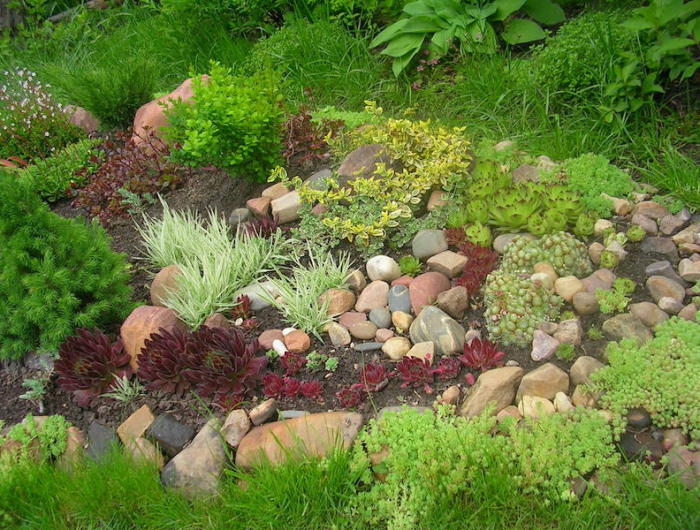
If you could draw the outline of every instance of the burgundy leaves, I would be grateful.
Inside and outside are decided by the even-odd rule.
[[[318,381],[314,381],[302,382],[297,379],[289,377],[283,377],[273,373],[269,373],[263,377],[264,393],[266,397],[279,399],[283,397],[290,398],[295,398],[300,394],[305,397],[322,401],[321,395],[323,390],[323,385]]]
[[[156,334],[151,335],[139,357],[140,368],[138,374],[140,378],[149,381],[148,388],[172,389],[180,392],[190,387],[203,397],[211,397],[218,402],[242,401],[245,395],[256,386],[267,363],[267,357],[257,357],[258,343],[256,339],[246,344],[243,333],[234,329],[212,328],[203,326],[196,331],[183,333],[177,330],[169,333],[162,329]],[[164,355],[164,350],[170,348],[170,355]]]
[[[313,168],[315,163],[329,157],[330,148],[326,140],[327,136],[334,136],[344,124],[340,121],[323,120],[320,124],[314,122],[307,106],[301,105],[297,114],[289,115],[284,125],[284,148],[282,153],[287,165],[300,165],[304,167]]]
[[[400,388],[405,388],[409,385],[415,387],[422,387],[426,394],[432,394],[433,391],[429,384],[433,382],[435,372],[431,367],[429,359],[423,359],[416,357],[407,357],[401,359],[397,365],[397,370],[403,382]]]
[[[59,358],[55,363],[55,369],[58,374],[58,384],[66,390],[71,391],[77,404],[82,407],[87,407],[100,395],[111,390],[117,378],[130,377],[133,373],[129,366],[130,356],[123,351],[121,339],[112,344],[102,332],[96,330],[92,332],[86,329],[79,329],[76,336],[69,337],[61,346],[59,350]]]
[[[465,287],[471,295],[479,290],[489,273],[493,271],[496,265],[498,258],[498,254],[490,248],[475,244],[467,240],[463,228],[446,229],[448,243],[452,246],[457,247],[459,253],[468,258],[467,265],[464,267],[462,275],[455,279],[456,285]]]
[[[458,359],[465,367],[476,370],[486,370],[503,365],[503,358],[505,354],[497,349],[494,344],[487,339],[481,339],[475,338],[470,341],[465,343],[463,347],[463,353]]]
[[[389,378],[393,376],[396,372],[389,372],[385,366],[379,363],[369,363],[360,371],[360,384],[368,392],[376,392],[381,390],[388,384]]]

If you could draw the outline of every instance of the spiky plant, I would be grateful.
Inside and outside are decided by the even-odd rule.
[[[169,331],[161,327],[158,332],[151,335],[145,342],[137,361],[139,365],[137,375],[142,381],[147,381],[146,388],[153,390],[161,390],[174,393],[179,396],[191,387],[191,383],[185,376],[184,372],[189,366],[188,347],[190,334],[177,329]]]

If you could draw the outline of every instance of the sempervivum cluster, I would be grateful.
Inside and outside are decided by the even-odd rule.
[[[534,265],[539,262],[545,262],[550,264],[560,276],[570,276],[585,277],[591,273],[592,269],[586,246],[572,235],[566,232],[558,232],[554,234],[546,235],[538,240],[531,240],[523,236],[516,236],[506,248],[501,265],[502,270],[513,273],[518,272],[524,272],[531,273]]]
[[[121,339],[112,344],[106,336],[98,330],[92,332],[86,329],[79,329],[76,336],[68,337],[59,350],[59,359],[55,362],[54,367],[58,375],[58,385],[67,390],[73,392],[76,403],[82,407],[87,407],[100,395],[111,390],[117,378],[130,377],[132,372],[129,366],[130,355],[123,351]]]
[[[499,270],[489,274],[484,291],[485,315],[488,332],[496,342],[503,345],[515,345],[524,347],[531,343],[534,332],[539,326],[542,321],[555,320],[559,315],[559,311],[562,301],[557,295],[545,288],[534,284],[527,276]]]

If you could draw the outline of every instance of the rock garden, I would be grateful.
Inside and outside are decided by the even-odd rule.
[[[387,109],[370,97],[349,111],[314,103],[313,87],[303,87],[309,104],[290,104],[288,71],[212,62],[134,105],[110,112],[80,91],[55,90],[30,68],[8,67],[0,91],[0,247],[0,474],[9,486],[0,492],[0,519],[10,528],[49,528],[18,505],[45,502],[37,484],[104,489],[106,499],[140,481],[151,524],[167,510],[180,528],[220,528],[232,500],[261,512],[240,528],[297,528],[305,516],[309,528],[380,528],[471,527],[454,505],[509,497],[535,511],[532,528],[549,528],[539,510],[555,521],[559,510],[590,510],[598,527],[622,523],[610,508],[657,491],[654,502],[683,514],[676,529],[700,521],[697,496],[700,478],[700,201],[647,176],[651,170],[586,149],[563,152],[504,133],[484,135],[469,123],[423,116],[419,106]],[[376,31],[370,46],[391,57],[385,66],[398,77],[409,64],[419,78],[407,89],[420,92],[461,80],[454,71],[426,74],[468,38],[456,29],[423,42],[460,2],[409,2],[398,22]],[[527,1],[524,13],[495,0],[486,39],[523,47],[532,25],[560,25],[558,3]],[[56,514],[56,528],[151,528],[110,501],[103,507],[66,508],[89,522],[72,525]],[[685,10],[672,49],[700,65],[681,39],[692,40],[700,9],[679,1]],[[599,118],[623,128],[621,94]],[[669,5],[659,1],[626,13],[635,22]],[[636,510],[631,528],[655,527]],[[201,516],[217,503],[221,513],[205,524]],[[564,527],[583,528],[573,515],[561,515]],[[123,480],[110,492],[105,477],[114,472]],[[573,22],[590,15],[565,6]],[[275,24],[275,10],[266,9],[264,20]],[[352,18],[332,22],[346,28]]]

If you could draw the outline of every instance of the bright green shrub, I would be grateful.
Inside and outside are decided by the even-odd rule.
[[[581,202],[587,209],[595,212],[602,217],[610,217],[612,212],[612,201],[601,196],[602,192],[612,197],[625,198],[634,190],[634,183],[628,174],[610,163],[608,159],[600,155],[589,153],[576,158],[565,160],[562,167],[569,187],[581,195]]]
[[[16,424],[10,429],[7,435],[7,439],[19,442],[22,447],[22,454],[26,456],[26,451],[32,446],[32,442],[36,439],[36,446],[43,461],[48,461],[57,458],[65,452],[67,447],[67,430],[71,425],[63,416],[57,415],[49,416],[44,419],[40,427],[33,416],[29,413],[23,423]],[[0,438],[0,445],[2,445],[2,438]]]
[[[283,116],[276,77],[268,73],[247,77],[235,77],[229,69],[213,62],[211,72],[206,83],[201,75],[194,78],[192,86],[194,94],[192,103],[177,102],[166,113],[169,125],[165,130],[166,138],[181,147],[173,151],[172,158],[179,163],[196,167],[212,165],[242,174],[252,179],[264,181],[270,168],[280,159],[281,143],[280,134]]]
[[[95,224],[87,226],[81,221],[65,219],[53,214],[34,192],[29,183],[7,172],[0,172],[0,285],[0,359],[20,358],[29,351],[36,349],[54,349],[77,328],[102,326],[113,323],[126,316],[132,307],[124,256],[111,252],[106,234]]]
[[[588,12],[567,22],[552,36],[547,38],[546,42],[535,50],[531,63],[532,71],[535,81],[541,86],[551,91],[563,91],[580,92],[597,86],[599,90],[606,83],[612,64],[616,60],[615,51],[630,49],[632,41],[630,34],[619,27],[619,23],[623,21],[628,13],[624,11],[607,11],[603,12]]]
[[[37,160],[23,171],[20,178],[24,178],[29,180],[33,189],[44,199],[51,202],[67,197],[67,191],[74,187],[82,186],[86,181],[75,175],[76,171],[90,164],[90,159],[96,152],[93,148],[100,144],[101,140],[84,139],[57,152],[47,159]]]
[[[620,433],[625,428],[624,416],[628,410],[641,407],[648,411],[655,425],[662,428],[681,428],[696,439],[700,434],[700,324],[674,317],[657,326],[655,337],[640,347],[635,340],[626,339],[618,343],[610,343],[606,350],[609,364],[597,372],[592,377],[595,389],[604,392],[601,401],[602,407],[609,409],[618,415]]]
[[[569,415],[554,414],[535,420],[525,420],[526,426],[518,427],[515,422],[504,422],[498,434],[490,434],[496,426],[496,417],[486,415],[471,419],[444,414],[444,410],[435,415],[408,409],[398,414],[389,413],[379,422],[372,420],[355,445],[353,453],[353,470],[363,471],[360,489],[353,503],[356,514],[368,528],[384,528],[398,530],[418,528],[420,521],[446,499],[458,499],[469,494],[471,489],[483,490],[491,485],[502,493],[509,491],[513,494],[530,493],[543,497],[542,502],[572,499],[569,480],[590,473],[595,469],[608,470],[616,464],[611,430],[595,411],[578,409]],[[382,452],[383,448],[388,454],[380,463],[372,465],[369,454]],[[372,473],[384,474],[385,481],[378,481]]]

